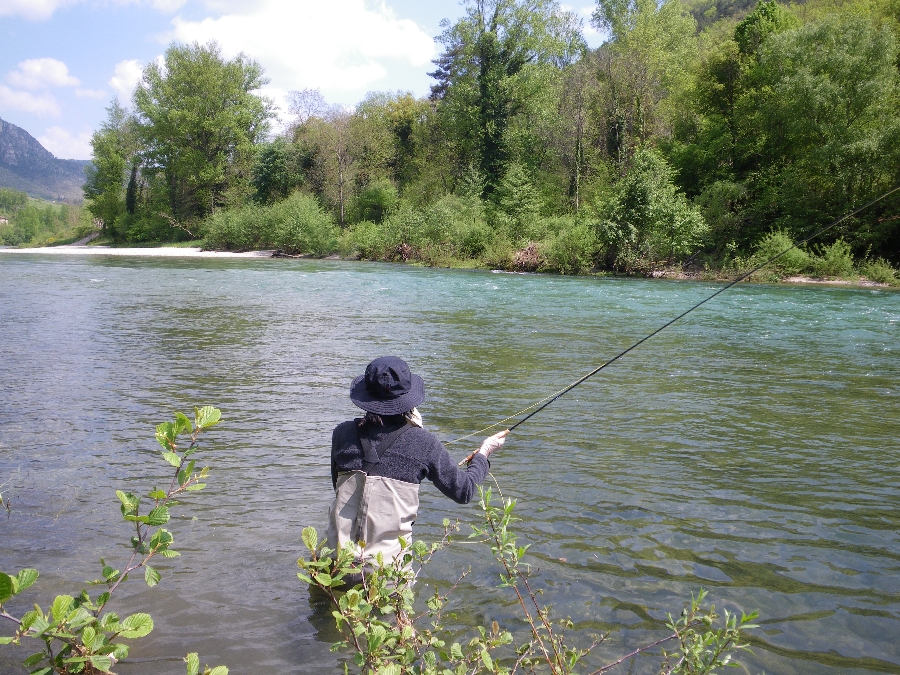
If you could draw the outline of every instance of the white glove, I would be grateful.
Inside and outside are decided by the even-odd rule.
[[[487,459],[495,451],[501,448],[505,442],[509,430],[504,430],[485,439],[477,452],[482,455]]]

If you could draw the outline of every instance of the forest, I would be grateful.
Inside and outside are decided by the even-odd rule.
[[[597,50],[586,47],[579,17],[553,0],[468,0],[462,19],[443,22],[430,95],[420,98],[405,92],[372,92],[351,109],[328,104],[317,90],[291,91],[288,123],[275,135],[276,105],[258,92],[267,81],[261,66],[246,54],[227,60],[216,43],[169,46],[162,63],[151,63],[129,104],[112,101],[106,120],[92,137],[93,161],[85,187],[88,208],[114,242],[198,241],[217,249],[280,249],[283,253],[562,273],[610,272],[641,275],[734,270],[801,238],[900,184],[900,0],[814,0],[786,5],[772,0],[598,0],[590,23],[609,37]],[[895,193],[778,262],[778,273],[835,276],[857,273],[892,281],[900,258],[900,193]]]

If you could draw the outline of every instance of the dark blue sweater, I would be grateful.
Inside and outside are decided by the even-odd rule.
[[[489,470],[489,463],[483,455],[476,454],[467,469],[460,469],[434,434],[411,424],[382,455],[379,462],[369,469],[368,475],[381,476],[419,485],[426,477],[446,496],[461,504],[469,503]],[[333,431],[331,463],[333,485],[336,485],[338,472],[364,470],[363,450],[357,432],[357,419],[339,424]],[[367,434],[376,448],[381,440],[390,433],[399,429],[405,423],[394,423],[379,427],[366,426],[359,431]]]

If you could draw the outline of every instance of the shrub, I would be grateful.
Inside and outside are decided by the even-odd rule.
[[[275,247],[292,254],[309,254],[315,256],[323,256],[336,250],[338,245],[338,231],[331,216],[325,213],[313,196],[298,192],[283,201],[269,206],[248,205],[241,208],[220,211],[207,218],[204,223],[206,245],[211,248],[220,248],[230,250],[248,250]]]
[[[547,263],[550,268],[563,274],[578,274],[590,270],[593,266],[595,257],[598,251],[599,245],[597,237],[591,228],[584,224],[577,224],[560,232],[556,237],[551,240],[547,249]]]
[[[891,285],[900,285],[900,280],[897,276],[897,272],[888,261],[879,258],[874,260],[865,262],[861,269],[861,273],[870,280],[879,283],[883,283]]]
[[[264,248],[270,244],[263,231],[261,213],[264,209],[255,205],[249,205],[239,209],[221,210],[208,217],[204,222],[205,238],[205,246],[209,248],[232,250],[248,250],[256,248]]]
[[[396,187],[388,180],[379,180],[372,183],[359,193],[353,203],[351,219],[355,221],[361,221],[368,220],[379,224],[394,211],[399,204],[399,197]]]
[[[332,217],[321,209],[315,198],[310,195],[296,192],[287,199],[261,211],[261,217],[265,223],[264,228],[270,232],[271,241],[274,246],[290,254],[307,254],[318,257],[322,257],[336,250],[338,230]]]
[[[754,264],[758,265],[787,251],[766,267],[786,275],[798,274],[809,270],[811,266],[811,260],[809,254],[802,248],[792,248],[794,243],[789,234],[783,230],[773,230],[756,244],[753,260]]]
[[[854,266],[850,245],[842,239],[839,239],[829,246],[821,246],[817,248],[818,255],[812,259],[813,269],[818,276],[833,276],[844,277],[852,274]]]
[[[483,253],[480,257],[480,261],[490,269],[513,270],[516,250],[507,238],[501,234],[494,237],[486,247]]]
[[[708,227],[699,210],[688,202],[684,194],[677,191],[674,181],[674,170],[653,150],[641,150],[635,154],[631,168],[609,196],[594,205],[595,232],[607,254],[607,261],[613,268],[627,272],[651,269],[660,261],[671,263],[687,256],[697,248],[708,231]]]

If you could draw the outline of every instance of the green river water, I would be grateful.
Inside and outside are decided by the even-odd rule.
[[[718,288],[714,284],[453,271],[334,261],[90,257],[7,254],[0,258],[0,488],[11,501],[11,515],[0,512],[0,571],[37,567],[42,577],[11,609],[23,611],[98,576],[100,556],[120,567],[127,560],[129,531],[121,521],[114,489],[145,492],[168,478],[153,437],[153,425],[199,403],[219,406],[226,421],[210,433],[198,460],[211,466],[209,487],[178,508],[169,527],[183,556],[158,565],[163,577],[156,589],[131,579],[112,610],[151,612],[157,627],[117,670],[124,675],[184,673],[183,654],[197,650],[202,662],[243,673],[337,673],[342,655],[328,652],[334,629],[295,576],[302,526],[324,527],[331,492],[328,451],[332,427],[357,413],[347,396],[350,381],[375,355],[400,354],[426,381],[425,425],[446,441],[505,417],[576,379]],[[875,289],[740,285],[646,343],[520,427],[493,461],[493,473],[505,495],[518,498],[518,534],[530,548],[545,599],[586,633],[610,632],[588,660],[589,671],[665,634],[663,620],[702,586],[719,608],[761,612],[760,625],[738,672],[779,674],[900,673],[900,293]],[[471,566],[452,603],[460,622],[496,620],[513,631],[523,630],[510,591],[496,588],[498,570],[486,550],[463,542],[438,555],[421,583],[445,585]],[[416,536],[433,540],[444,517],[476,522],[478,508],[453,504],[424,484]],[[30,652],[0,647],[0,674],[26,672],[17,663]],[[656,652],[612,673],[654,673]],[[450,447],[461,458],[475,441]]]

